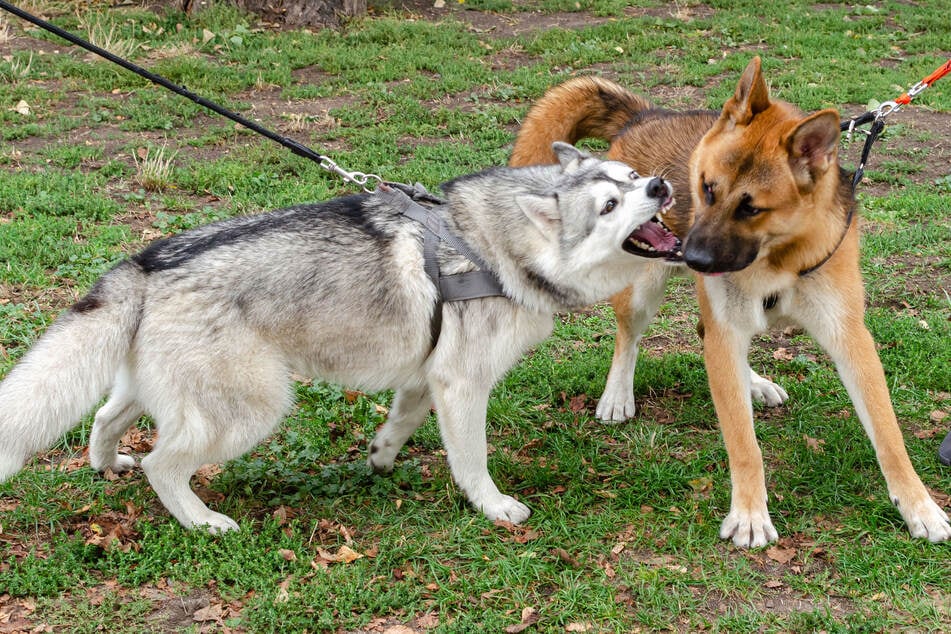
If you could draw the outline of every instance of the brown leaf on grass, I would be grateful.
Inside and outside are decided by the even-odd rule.
[[[578,414],[584,412],[587,408],[587,404],[588,398],[586,394],[582,393],[571,397],[569,403],[569,410],[574,414]]]
[[[772,357],[776,360],[783,361],[790,361],[794,359],[795,355],[790,352],[787,348],[781,347],[774,350]]]
[[[766,550],[766,554],[768,558],[781,564],[786,564],[796,556],[797,552],[795,548],[785,548],[781,546],[775,545]]]
[[[510,541],[515,543],[522,544],[535,540],[541,536],[541,532],[535,529],[515,524],[505,520],[495,520],[494,525],[509,532],[512,536],[508,538],[503,538],[502,541]]]
[[[824,451],[822,447],[826,442],[822,439],[816,439],[804,434],[803,439],[805,442],[807,447],[816,453],[823,453]]]
[[[195,611],[192,616],[193,621],[201,623],[210,621],[219,622],[222,620],[223,612],[223,608],[221,604],[211,604]]]
[[[282,559],[288,562],[296,561],[297,557],[295,551],[288,549],[279,549],[278,553]]]
[[[943,421],[948,415],[947,411],[939,410],[934,410],[930,413],[929,418],[930,422],[935,423],[939,423]]]
[[[592,624],[585,622],[570,622],[565,627],[565,631],[570,633],[574,633],[578,632],[582,633],[587,632],[592,630],[594,626]]]
[[[567,551],[561,548],[554,548],[551,552],[560,560],[568,565],[572,567],[577,568],[581,567],[581,563],[576,559],[570,555]]]
[[[508,626],[503,630],[508,634],[518,634],[539,621],[540,615],[536,609],[531,607],[527,607],[522,610],[520,623]]]
[[[440,620],[438,615],[433,613],[426,613],[421,616],[416,618],[415,621],[416,626],[423,629],[432,629],[438,627],[440,624]]]
[[[138,541],[139,535],[133,527],[133,523],[137,515],[137,509],[135,513],[127,515],[111,511],[101,515],[84,524],[81,528],[85,544],[99,547],[107,551],[116,549],[122,552],[138,551],[140,547]]]
[[[311,564],[313,568],[321,567],[325,567],[329,564],[334,563],[341,563],[348,564],[365,556],[346,545],[342,545],[335,554],[319,547],[317,549],[318,556]]]

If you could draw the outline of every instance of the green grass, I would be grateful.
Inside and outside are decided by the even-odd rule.
[[[692,284],[677,279],[644,342],[635,383],[639,415],[625,424],[604,427],[593,416],[613,349],[610,308],[560,316],[554,335],[521,361],[495,390],[489,406],[490,470],[500,485],[530,505],[534,513],[522,529],[493,525],[468,508],[451,481],[434,420],[422,427],[386,478],[369,472],[363,457],[391,396],[353,394],[328,385],[298,385],[298,405],[281,430],[247,455],[195,480],[200,494],[241,523],[241,531],[217,537],[183,531],[162,508],[139,470],[110,481],[79,465],[89,435],[89,418],[0,489],[0,618],[29,629],[45,624],[59,631],[380,631],[399,624],[434,632],[502,631],[521,622],[524,608],[537,610],[538,622],[525,631],[938,631],[951,629],[948,547],[911,540],[890,502],[872,450],[828,359],[801,333],[758,338],[750,358],[754,368],[786,386],[792,398],[781,410],[757,409],[773,517],[782,539],[774,550],[739,551],[716,536],[729,504],[729,477],[700,354]],[[462,8],[493,13],[471,28],[454,9],[437,21],[407,18],[396,2],[338,30],[270,30],[222,2],[192,16],[96,3],[80,17],[66,3],[47,2],[45,16],[78,31],[96,23],[137,44],[132,59],[334,157],[345,167],[436,188],[442,180],[505,161],[522,115],[548,87],[578,72],[597,72],[679,107],[720,107],[752,54],[760,54],[773,92],[810,110],[834,106],[851,115],[897,95],[946,59],[950,2],[851,4],[799,2],[662,2],[468,0]],[[158,237],[214,220],[352,191],[318,167],[186,101],[10,19],[13,43],[0,43],[0,373],[8,370],[57,314],[120,258]],[[951,473],[933,453],[948,424],[934,418],[951,407],[951,228],[947,205],[951,174],[934,163],[929,147],[947,141],[947,116],[928,132],[908,124],[918,113],[951,114],[951,83],[938,82],[898,116],[877,147],[861,190],[869,316],[913,462],[934,492],[951,492]],[[137,151],[164,147],[172,160],[159,188],[137,182]],[[364,556],[349,563],[327,563],[344,544]],[[523,28],[560,10],[562,28]],[[31,114],[14,111],[23,99]]]

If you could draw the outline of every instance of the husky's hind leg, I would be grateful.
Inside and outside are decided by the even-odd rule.
[[[154,450],[142,460],[142,467],[150,483],[167,510],[186,528],[204,527],[212,533],[238,529],[238,524],[227,516],[210,510],[190,488],[189,479],[202,465],[223,463],[243,454],[273,431],[291,405],[290,379],[279,355],[271,355],[259,341],[251,341],[244,359],[219,347],[206,354],[203,350],[195,355],[195,359],[208,360],[203,374],[182,365],[177,373],[170,375],[162,370],[154,374],[153,390],[139,395],[141,402],[155,419],[158,435]]]
[[[118,372],[113,389],[107,402],[97,411],[90,435],[89,444],[89,459],[92,467],[101,472],[108,468],[117,473],[131,469],[135,464],[135,459],[131,456],[117,453],[117,446],[122,436],[132,423],[142,415],[142,409],[135,399],[128,368],[124,366]]]
[[[431,396],[426,385],[417,387],[403,388],[396,392],[387,421],[374,438],[369,447],[368,464],[374,471],[386,473],[392,471],[395,459],[400,449],[427,417],[431,406]]]
[[[200,414],[195,407],[189,407],[182,423],[169,425],[168,421],[157,419],[159,433],[155,448],[142,462],[142,467],[151,485],[167,510],[185,527],[189,529],[203,527],[213,534],[238,529],[238,524],[226,515],[210,510],[191,489],[189,479],[203,464],[222,463],[242,455],[274,429],[284,413],[276,408],[264,412],[260,406],[255,410],[252,399],[243,394],[233,395],[233,407],[226,412],[218,410],[213,414]]]

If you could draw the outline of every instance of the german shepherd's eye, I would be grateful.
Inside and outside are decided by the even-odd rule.
[[[705,201],[708,206],[714,205],[715,199],[713,185],[712,183],[704,182],[702,186]]]
[[[617,199],[612,198],[607,201],[604,205],[599,215],[605,215],[610,213],[614,211],[618,204]]]
[[[763,212],[765,210],[752,206],[750,195],[744,195],[736,209],[735,213],[736,217],[741,219],[753,217]]]

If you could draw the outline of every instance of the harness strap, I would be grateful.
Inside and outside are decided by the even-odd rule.
[[[390,203],[396,207],[399,213],[421,224],[423,228],[423,247],[424,269],[437,291],[437,296],[431,326],[433,349],[438,342],[442,323],[442,307],[445,302],[463,301],[488,297],[505,296],[501,282],[488,266],[463,239],[452,232],[439,214],[416,201],[422,201],[442,205],[447,203],[429,194],[420,184],[413,187],[398,184],[387,183],[379,185],[377,195],[388,195]],[[442,275],[438,260],[438,244],[444,242],[479,268],[473,271],[449,275]]]

